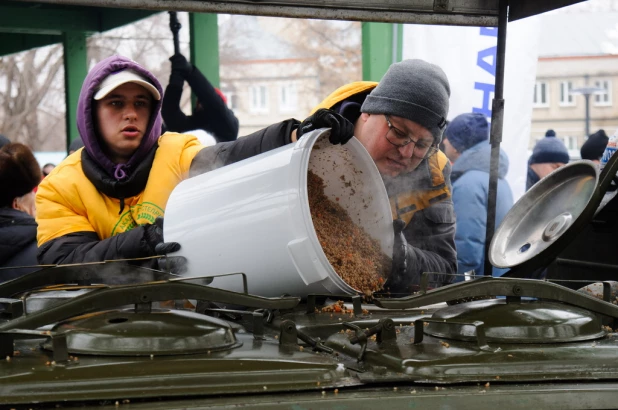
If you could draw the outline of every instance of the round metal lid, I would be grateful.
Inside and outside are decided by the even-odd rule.
[[[493,266],[500,268],[509,268],[521,265],[538,256],[538,265],[542,264],[543,260],[552,257],[568,239],[565,234],[571,227],[582,226],[593,214],[601,198],[596,198],[599,172],[594,163],[590,161],[577,161],[556,170],[533,186],[509,211],[494,234],[489,248],[489,259]],[[540,266],[529,266],[535,268]]]
[[[148,313],[136,313],[131,310],[115,310],[80,316],[61,323],[55,326],[52,331],[66,333],[69,353],[79,354],[134,356],[187,354],[204,353],[209,351],[229,349],[239,346],[232,329],[226,322],[215,318],[188,311],[170,310],[159,310]],[[50,342],[44,347],[52,351]]]
[[[560,303],[534,300],[527,301],[509,302],[504,298],[471,302],[447,307],[436,311],[431,318],[444,321],[439,323],[430,322],[424,329],[425,333],[436,337],[466,341],[476,341],[475,327],[471,325],[463,325],[456,322],[473,323],[477,321],[483,322],[487,342],[520,343],[556,343],[581,341],[597,339],[602,337],[606,334],[598,317],[593,313],[584,309]]]

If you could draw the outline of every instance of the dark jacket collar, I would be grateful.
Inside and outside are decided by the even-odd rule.
[[[90,156],[86,150],[82,150],[81,160],[83,172],[86,176],[98,190],[107,196],[118,199],[128,198],[137,195],[145,189],[158,145],[154,145],[142,161],[135,166],[129,177],[121,181],[117,180],[111,176],[95,161]]]

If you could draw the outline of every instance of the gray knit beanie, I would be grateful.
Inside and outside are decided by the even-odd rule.
[[[546,133],[546,137],[539,140],[533,148],[533,152],[528,161],[529,164],[548,163],[561,163],[565,164],[569,162],[569,154],[567,149],[563,142],[555,136],[555,132],[553,133]]]
[[[439,143],[445,126],[449,107],[450,88],[448,80],[443,70],[438,66],[419,59],[412,59],[392,64],[377,86],[366,98],[361,108],[362,113],[392,115],[402,117],[417,123],[429,130],[433,136],[435,143]]]

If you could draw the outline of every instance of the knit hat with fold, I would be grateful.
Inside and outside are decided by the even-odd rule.
[[[408,119],[421,125],[432,133],[435,143],[440,143],[449,108],[450,87],[447,76],[439,66],[417,59],[412,59],[392,64],[378,85],[366,98],[361,108],[361,112],[372,114],[383,114],[397,116]]]
[[[465,113],[454,118],[447,127],[444,133],[444,137],[448,139],[449,143],[460,153],[477,144],[480,142],[488,140],[489,136],[489,124],[484,114],[478,113]]]
[[[582,146],[580,150],[581,158],[591,160],[600,160],[604,152],[607,145],[609,139],[604,130],[602,128],[596,132],[590,135],[586,141]]]
[[[538,141],[533,149],[533,152],[529,160],[529,164],[546,163],[561,163],[565,164],[569,162],[569,154],[567,149],[563,142],[555,136],[555,132],[553,130],[549,130],[544,138]]]

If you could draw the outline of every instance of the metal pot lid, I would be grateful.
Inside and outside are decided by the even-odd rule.
[[[584,309],[560,303],[535,300],[520,300],[516,302],[508,302],[505,298],[470,302],[446,307],[435,312],[432,318],[443,322],[430,322],[424,329],[425,333],[435,337],[466,341],[477,341],[475,326],[470,324],[483,321],[486,340],[490,342],[514,343],[518,344],[531,343],[558,343],[583,341],[601,338],[606,334],[598,317],[593,313]]]
[[[592,161],[576,161],[556,170],[533,186],[509,211],[496,231],[491,242],[488,257],[493,266],[500,268],[511,268],[516,266],[529,271],[543,266],[559,253],[562,248],[567,244],[592,217],[602,198],[599,185],[600,175],[597,167]],[[608,188],[604,187],[603,192]]]
[[[69,353],[78,354],[135,356],[190,354],[229,349],[239,346],[232,329],[225,321],[193,312],[177,310],[160,310],[147,313],[139,313],[129,309],[102,312],[76,317],[55,326],[52,331],[66,334]],[[51,342],[43,346],[52,351]]]

